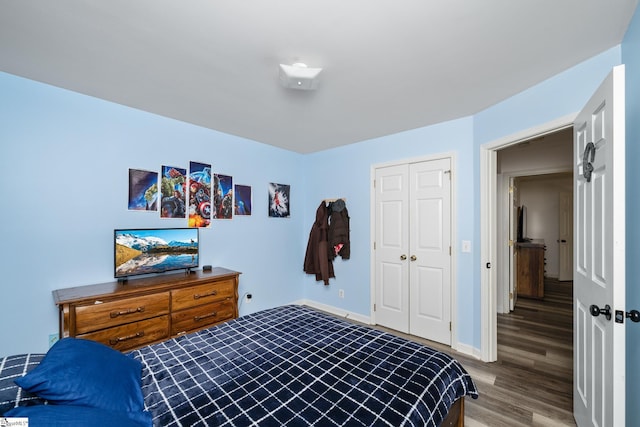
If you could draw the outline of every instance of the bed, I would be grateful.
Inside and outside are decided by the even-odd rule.
[[[459,363],[446,354],[391,334],[338,318],[304,306],[289,305],[253,313],[214,327],[135,350],[125,356],[141,363],[141,385],[144,407],[155,426],[282,426],[330,425],[343,426],[420,426],[463,425],[462,410],[465,396],[478,397],[477,389],[471,378]],[[22,395],[30,399],[14,405],[39,405],[38,396]],[[0,364],[0,394],[2,385],[3,369]],[[29,355],[37,359],[42,355]]]

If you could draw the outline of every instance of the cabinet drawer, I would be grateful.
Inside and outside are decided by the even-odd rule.
[[[235,307],[232,300],[223,301],[199,306],[171,313],[172,321],[171,334],[175,335],[203,328],[234,317],[235,313]]]
[[[115,301],[96,303],[89,305],[79,306],[75,307],[76,329],[75,334],[81,334],[145,319],[154,316],[164,315],[169,313],[169,292],[122,299]]]
[[[169,337],[169,315],[162,316],[131,323],[95,332],[79,335],[77,337],[100,342],[120,351],[125,351],[139,347],[160,340],[165,339]]]
[[[172,311],[179,310],[213,302],[235,298],[235,289],[233,280],[226,280],[224,281],[194,286],[187,288],[172,290]]]

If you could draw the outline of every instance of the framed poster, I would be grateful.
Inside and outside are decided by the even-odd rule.
[[[279,218],[290,217],[290,185],[273,183],[269,183],[269,208],[268,212],[270,217],[277,217]]]
[[[135,169],[129,169],[129,186],[128,209],[142,211],[157,211],[158,203],[158,173],[150,171]]]
[[[189,227],[209,227],[211,222],[212,209],[211,200],[211,165],[195,162],[190,162],[189,173],[189,210],[188,223]]]

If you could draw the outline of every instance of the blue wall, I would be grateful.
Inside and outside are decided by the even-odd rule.
[[[298,300],[303,297],[303,288],[292,284],[301,282],[304,244],[302,240],[304,212],[301,195],[302,155],[180,122],[6,74],[0,74],[0,169],[4,178],[0,191],[0,227],[4,249],[0,258],[2,305],[0,312],[0,354],[47,350],[48,335],[58,331],[57,311],[50,292],[55,289],[113,280],[113,229],[135,227],[185,227],[186,220],[160,219],[157,213],[127,211],[128,168],[158,170],[163,164],[187,168],[190,160],[212,164],[215,172],[234,176],[234,183],[253,186],[253,216],[215,221],[210,229],[201,229],[201,263],[241,270],[240,292],[251,291],[254,296],[251,304],[243,304],[242,313]],[[276,219],[267,217],[267,186],[269,182],[292,184],[291,219]]]
[[[472,200],[469,196],[473,193],[474,166],[472,156],[472,118],[464,118],[417,129],[317,153],[308,155],[306,161],[308,209],[305,216],[305,228],[309,230],[315,218],[315,212],[321,200],[327,198],[346,197],[351,221],[351,257],[347,262],[338,258],[334,264],[336,278],[327,286],[315,281],[313,275],[305,278],[306,295],[308,299],[369,317],[371,297],[370,255],[372,247],[370,214],[371,172],[372,165],[443,153],[454,153],[456,163],[452,166],[456,174],[454,181],[457,211],[456,220],[457,240],[472,240],[474,214]],[[458,324],[458,340],[471,345],[475,340],[472,330],[473,322],[468,322],[465,317],[479,318],[480,312],[471,314],[469,308],[478,309],[479,292],[473,287],[474,254],[457,252],[458,311],[465,314]],[[338,289],[345,289],[345,299],[338,298]]]
[[[640,224],[637,219],[640,208],[640,199],[637,192],[640,187],[640,177],[637,172],[640,153],[640,11],[636,11],[622,43],[622,58],[625,65],[626,87],[626,170],[627,174],[626,183],[626,216],[627,220],[626,257],[626,265],[627,291],[626,296],[627,310],[635,309],[640,311],[640,264],[637,257],[640,252]],[[640,382],[640,371],[638,367],[638,354],[640,354],[640,324],[626,323],[627,398],[626,405],[627,412],[626,416],[627,422],[640,419],[640,393],[637,386]]]

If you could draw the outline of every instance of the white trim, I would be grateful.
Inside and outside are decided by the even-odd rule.
[[[339,308],[314,301],[305,299],[294,301],[291,304],[307,306],[316,309],[347,319],[349,319],[368,325],[374,325],[368,317],[360,314],[349,312]],[[481,359],[479,350],[470,345],[458,343],[458,348],[455,349],[456,352],[472,357],[479,360]]]
[[[478,360],[481,360],[481,352],[476,348],[471,345],[460,343],[458,343],[458,348],[455,349],[457,352],[474,358]]]
[[[573,113],[534,127],[498,139],[480,146],[480,205],[481,271],[481,350],[481,360],[488,362],[497,361],[497,321],[496,298],[496,280],[497,274],[491,269],[486,268],[487,263],[495,264],[496,260],[497,234],[495,213],[497,197],[496,191],[497,168],[496,159],[498,150],[537,137],[558,131],[572,126],[577,113]]]
[[[371,325],[371,319],[364,315],[357,313],[350,312],[336,307],[317,302],[312,300],[303,299],[292,302],[292,304],[301,305],[305,305],[334,315],[339,317],[351,319],[364,324]]]
[[[458,318],[457,301],[457,228],[457,220],[458,218],[456,205],[457,195],[457,188],[456,184],[457,176],[456,172],[457,160],[455,152],[448,152],[431,155],[416,157],[371,165],[370,170],[370,314],[370,324],[376,325],[375,311],[374,309],[375,301],[375,253],[374,249],[375,233],[375,216],[376,212],[375,199],[375,189],[374,184],[376,173],[376,169],[386,167],[414,163],[444,159],[450,159],[451,171],[451,259],[451,349],[459,351],[459,345],[457,335],[457,323]]]

